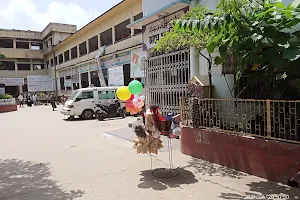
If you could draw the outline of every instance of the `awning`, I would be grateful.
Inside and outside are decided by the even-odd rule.
[[[146,25],[152,22],[156,21],[160,19],[176,12],[179,10],[186,8],[189,5],[190,1],[191,0],[178,0],[174,2],[144,17],[128,25],[127,28],[143,29],[142,28],[142,26]]]

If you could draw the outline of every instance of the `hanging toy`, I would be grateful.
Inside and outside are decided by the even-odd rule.
[[[144,102],[145,96],[141,96],[135,95],[133,100],[132,101],[133,105],[137,108],[142,108],[144,106]]]

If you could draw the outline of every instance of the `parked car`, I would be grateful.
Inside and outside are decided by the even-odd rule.
[[[61,111],[61,113],[65,115],[69,115],[72,119],[74,116],[78,116],[83,119],[90,119],[94,117],[95,112],[97,109],[97,104],[108,104],[117,100],[118,100],[116,96],[116,92],[119,87],[90,87],[88,88],[84,88],[76,90],[68,99],[65,103]],[[125,102],[121,102],[121,107],[125,109]]]

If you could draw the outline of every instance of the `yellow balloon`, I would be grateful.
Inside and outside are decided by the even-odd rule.
[[[125,101],[129,100],[131,96],[131,92],[130,92],[128,87],[127,86],[123,86],[119,88],[116,93],[118,98],[123,101]]]

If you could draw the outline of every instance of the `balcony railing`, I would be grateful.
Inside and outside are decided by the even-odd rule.
[[[300,143],[300,101],[287,101],[265,100],[233,99],[207,99],[187,98],[185,99],[181,99],[181,115],[185,126],[196,128],[206,128],[213,129],[220,132],[226,132],[264,138],[296,143]]]

